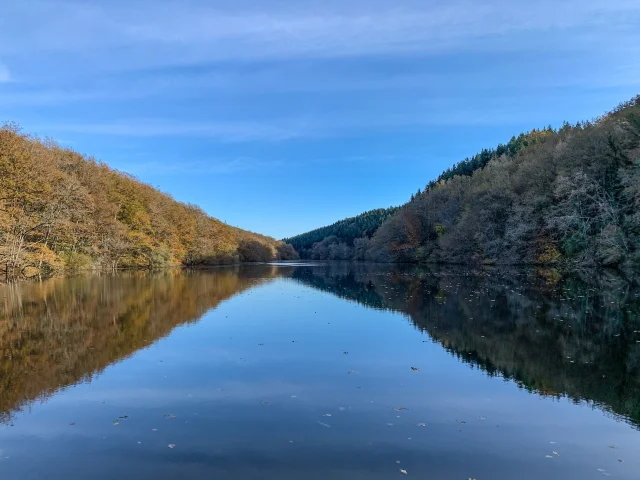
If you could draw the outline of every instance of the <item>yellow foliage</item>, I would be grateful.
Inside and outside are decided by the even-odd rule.
[[[0,127],[0,267],[14,275],[30,275],[41,272],[50,273],[64,270],[65,264],[74,269],[80,265],[107,268],[153,268],[162,266],[228,263],[240,261],[240,245],[255,244],[251,258],[266,261],[296,253],[279,247],[283,244],[274,239],[232,227],[208,216],[199,208],[181,203],[132,177],[70,150],[24,135],[14,126]]]

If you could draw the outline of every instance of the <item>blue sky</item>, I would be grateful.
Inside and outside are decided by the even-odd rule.
[[[210,214],[229,223],[280,238],[302,232],[369,209],[399,204],[454,162],[530,128],[592,118],[640,92],[640,4],[639,0],[439,1],[289,1],[267,0],[176,1],[154,0],[124,1],[6,0],[0,18],[0,121],[17,121],[23,129],[95,157],[173,195],[177,200],[199,204]]]

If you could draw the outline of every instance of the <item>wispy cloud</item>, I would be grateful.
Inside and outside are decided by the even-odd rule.
[[[203,161],[183,161],[178,159],[174,162],[170,163],[152,161],[134,162],[129,162],[122,164],[117,164],[117,168],[123,171],[136,175],[173,175],[180,174],[191,175],[195,174],[208,175],[228,175],[251,172],[257,172],[274,169],[283,166],[284,162],[280,160],[265,160],[247,157],[239,157],[230,159],[211,159]]]
[[[78,134],[86,134],[128,137],[152,137],[167,136],[190,137],[205,137],[227,142],[269,141],[278,141],[287,140],[304,136],[305,127],[304,122],[283,124],[278,124],[271,122],[254,122],[230,121],[206,122],[160,121],[156,119],[133,119],[135,120],[117,121],[106,123],[60,123],[48,125],[32,126],[37,132],[70,132]]]
[[[0,63],[0,83],[8,82],[12,80],[11,79],[10,73],[8,67],[1,62]]]
[[[480,105],[476,108],[464,108],[464,99],[428,99],[423,102],[423,107],[410,111],[388,112],[372,110],[366,111],[343,112],[339,115],[331,114],[306,115],[287,118],[271,118],[260,121],[208,121],[194,122],[173,120],[139,119],[94,123],[54,123],[46,125],[29,125],[29,130],[48,136],[64,133],[121,137],[190,137],[209,138],[221,142],[279,142],[300,139],[314,139],[346,137],[356,134],[398,130],[407,131],[433,126],[481,126],[502,125],[518,119],[521,113],[516,107],[496,106],[490,111]],[[509,101],[506,97],[499,102],[504,105]],[[443,112],[442,105],[450,107]]]
[[[554,43],[554,32],[576,29],[588,32],[572,47],[601,48],[614,46],[597,42],[605,34],[628,40],[639,39],[636,27],[640,14],[637,2],[625,0],[595,1],[570,0],[563,2],[543,0],[534,4],[501,0],[482,2],[465,0],[397,3],[391,8],[387,2],[354,2],[349,5],[331,0],[306,6],[248,2],[233,9],[221,3],[185,2],[178,4],[160,1],[131,3],[113,2],[104,5],[64,1],[48,2],[26,0],[13,3],[2,12],[7,20],[0,31],[0,53],[9,54],[45,52],[55,58],[60,55],[82,55],[82,61],[69,66],[84,69],[119,70],[161,66],[198,64],[210,61],[241,61],[274,58],[334,58],[338,57],[455,51],[473,51],[484,48],[515,50],[545,43],[557,49],[567,48],[567,43]],[[31,22],[10,21],[28,15]],[[617,42],[617,49],[632,43]]]

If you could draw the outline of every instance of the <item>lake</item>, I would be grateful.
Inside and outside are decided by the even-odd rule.
[[[205,271],[172,271],[66,278],[0,286],[0,478],[4,480],[56,479],[390,479],[397,478],[501,480],[618,478],[637,479],[640,474],[640,291],[636,280],[610,274],[565,277],[552,270],[484,270],[355,264],[301,264],[227,266]]]

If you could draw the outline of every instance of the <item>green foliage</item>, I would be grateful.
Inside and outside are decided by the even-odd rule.
[[[330,244],[336,242],[345,244],[345,247],[340,247],[342,251],[335,254],[339,256],[344,256],[344,248],[350,248],[349,258],[353,256],[352,249],[356,240],[363,238],[370,238],[377,230],[384,221],[398,211],[398,207],[392,207],[385,209],[379,209],[368,211],[357,216],[338,221],[331,225],[320,228],[289,238],[282,240],[285,242],[292,245],[300,254],[303,258],[311,258],[314,244],[325,242],[316,249],[316,257],[321,259],[319,252],[324,252],[327,247],[327,255],[322,258],[329,258],[328,248]],[[331,238],[335,236],[335,240]]]
[[[81,253],[73,252],[61,252],[60,255],[64,263],[66,271],[74,272],[86,270],[90,270],[92,267],[93,261],[91,257],[87,255]]]

